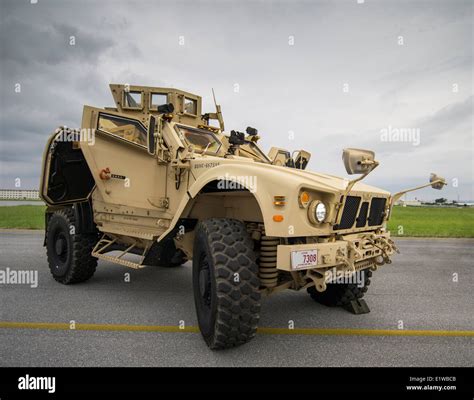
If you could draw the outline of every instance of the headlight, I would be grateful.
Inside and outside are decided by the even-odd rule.
[[[318,203],[315,210],[316,220],[319,222],[323,222],[326,217],[326,206],[323,204],[325,203]]]
[[[308,209],[308,216],[310,220],[313,224],[318,224],[323,222],[326,218],[327,214],[327,210],[326,205],[322,202],[318,200],[312,201]]]

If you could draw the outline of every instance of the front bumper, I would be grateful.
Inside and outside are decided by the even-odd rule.
[[[346,235],[340,240],[314,243],[289,245],[278,245],[277,250],[277,269],[288,271],[310,270],[323,271],[327,269],[335,267],[349,273],[369,267],[390,263],[390,257],[394,252],[398,251],[390,237],[390,232],[377,233],[371,232],[367,233],[350,234]],[[313,251],[316,250],[317,260],[316,265],[308,266],[298,266],[292,265],[292,252],[303,251]]]

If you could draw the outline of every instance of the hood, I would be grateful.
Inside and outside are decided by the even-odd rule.
[[[345,190],[350,180],[332,175],[285,167],[244,160],[214,158],[222,167],[225,171],[226,165],[231,164],[244,173],[250,175],[255,175],[260,179],[268,179],[275,180],[281,185],[288,186],[292,184],[309,188],[331,192],[341,192]],[[358,181],[354,186],[351,191],[375,193],[384,196],[390,196],[390,192]]]

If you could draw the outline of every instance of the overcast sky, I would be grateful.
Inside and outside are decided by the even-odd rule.
[[[213,111],[211,91],[212,86],[222,107],[227,130],[243,130],[249,125],[257,128],[262,136],[261,144],[266,152],[272,146],[309,150],[313,155],[308,169],[347,177],[340,157],[344,147],[372,148],[381,164],[365,181],[392,191],[426,182],[430,172],[437,172],[449,179],[449,186],[443,193],[429,189],[408,196],[429,199],[443,196],[452,199],[473,200],[473,1],[377,1],[373,0],[293,1],[74,1],[20,0],[10,1],[0,0],[1,74],[0,134],[1,188],[15,188],[15,178],[20,178],[23,188],[38,188],[42,154],[48,135],[59,125],[79,127],[83,105],[106,106],[114,105],[107,85],[112,82],[154,86],[175,87],[202,95],[204,104],[203,111]],[[387,141],[387,132],[395,133],[397,129],[412,129],[410,141]]]

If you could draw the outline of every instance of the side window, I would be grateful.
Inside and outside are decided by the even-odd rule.
[[[109,133],[131,142],[141,145],[146,146],[147,142],[147,133],[145,128],[138,121],[101,113],[99,114],[98,127],[99,130]]]
[[[168,97],[166,93],[151,93],[150,106],[150,108],[156,110],[159,106],[163,105],[168,104]]]
[[[140,109],[142,108],[142,92],[136,91],[126,91],[122,92],[124,93],[123,105],[125,108]]]
[[[184,98],[184,113],[188,114],[197,115],[197,102],[196,100],[185,97]]]

